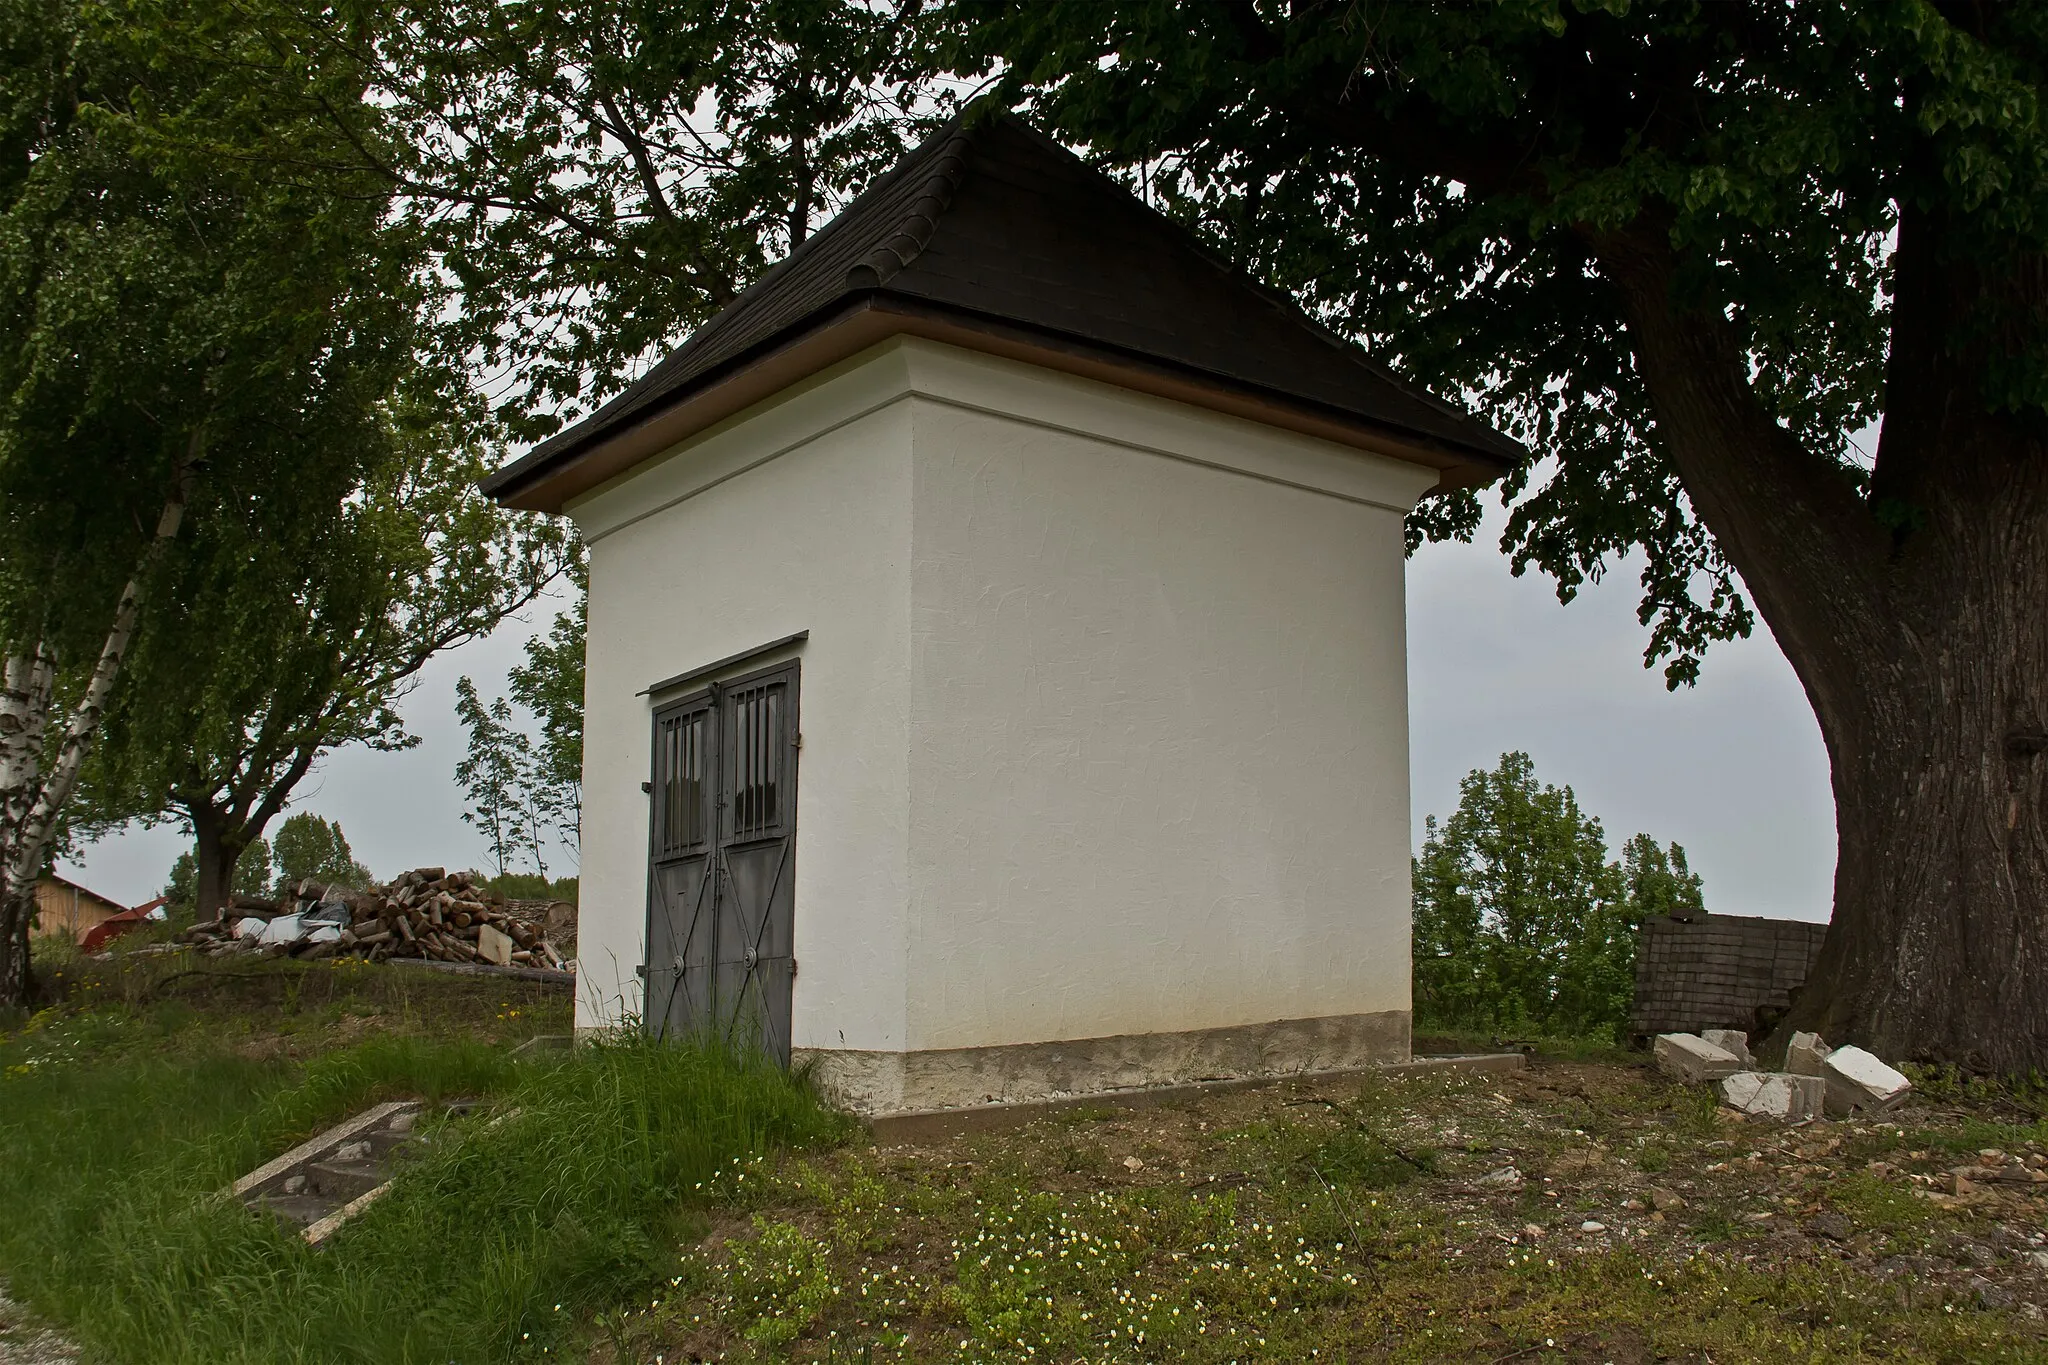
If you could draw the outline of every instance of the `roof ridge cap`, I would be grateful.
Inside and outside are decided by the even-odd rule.
[[[952,133],[938,151],[931,171],[894,232],[846,272],[846,285],[851,288],[876,288],[908,266],[924,250],[957,189],[975,133],[965,128]]]

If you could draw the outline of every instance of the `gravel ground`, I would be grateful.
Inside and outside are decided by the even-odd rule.
[[[1479,1365],[1546,1360],[1586,1365],[1864,1360],[2048,1361],[2048,1125],[2032,1098],[1930,1083],[1897,1113],[1784,1126],[1719,1108],[1711,1091],[1673,1085],[1636,1056],[1594,1061],[1541,1060],[1518,1073],[1332,1079],[1205,1095],[1156,1109],[1068,1109],[1013,1130],[743,1162],[715,1184],[711,1235],[683,1251],[668,1287],[607,1325],[591,1365],[667,1361],[960,1362],[1411,1360]]]
[[[4,1286],[0,1286],[0,1365],[73,1365],[79,1358],[75,1349],[69,1342],[34,1321],[6,1295]]]

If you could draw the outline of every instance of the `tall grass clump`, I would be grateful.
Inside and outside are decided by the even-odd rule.
[[[763,1060],[718,1049],[625,1041],[588,1046],[561,1060],[525,1062],[405,1039],[331,1053],[266,1091],[260,1073],[237,1083],[245,1100],[209,1135],[206,1120],[131,1146],[125,1170],[97,1163],[93,1181],[73,1181],[32,1228],[0,1230],[0,1262],[20,1295],[112,1360],[219,1365],[224,1362],[479,1362],[540,1357],[561,1344],[580,1314],[619,1304],[671,1269],[698,1202],[697,1188],[724,1165],[775,1146],[817,1144],[841,1136],[845,1122],[818,1106],[804,1085]],[[459,1081],[494,1098],[473,1116],[423,1124],[424,1143],[391,1192],[316,1252],[285,1228],[217,1195],[221,1185],[320,1123],[392,1093],[447,1093]],[[0,1159],[14,1165],[18,1124],[0,1118]],[[228,1072],[166,1094],[203,1092]],[[20,1182],[0,1170],[0,1191]],[[136,1120],[101,1113],[113,1127]]]

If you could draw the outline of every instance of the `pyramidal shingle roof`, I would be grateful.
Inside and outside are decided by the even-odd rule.
[[[618,397],[488,478],[484,490],[507,502],[581,456],[860,307],[896,309],[1017,336],[1229,390],[1430,451],[1464,483],[1482,482],[1526,457],[1521,446],[1473,417],[1405,383],[1277,294],[1212,255],[1194,236],[1014,116],[970,111],[937,132]]]

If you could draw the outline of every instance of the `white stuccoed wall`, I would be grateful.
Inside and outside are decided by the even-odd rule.
[[[578,1028],[605,1026],[640,1006],[635,966],[643,961],[647,894],[651,701],[638,693],[660,680],[802,630],[801,723],[795,901],[798,1044],[897,1049],[905,1040],[903,927],[906,908],[910,425],[901,359],[886,357],[831,381],[798,389],[577,502],[570,510],[590,545],[585,774],[580,882]]]
[[[948,400],[916,402],[912,574],[909,1042],[914,1050],[1178,1031],[1409,1008],[1410,874],[1402,516],[1435,473],[1188,408],[957,351],[932,351],[917,367],[924,388]]]
[[[572,509],[592,554],[578,1026],[603,1025],[636,1006],[645,912],[649,698],[634,695],[656,680],[801,629],[803,745],[799,783],[794,1044],[800,1048],[922,1050],[1192,1029],[1409,1008],[1409,836],[1401,514],[1436,478],[1417,466],[936,343],[901,339],[876,348],[580,500]]]

